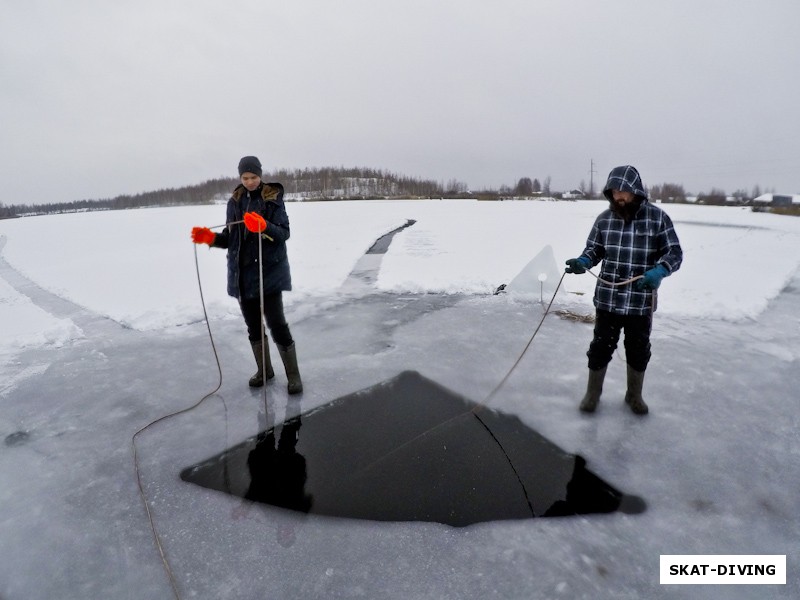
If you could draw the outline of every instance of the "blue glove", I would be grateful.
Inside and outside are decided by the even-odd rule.
[[[634,288],[639,291],[654,290],[658,288],[663,278],[669,275],[668,269],[661,264],[660,264],[645,272],[643,277],[634,282]]]
[[[569,265],[565,269],[566,273],[582,274],[583,273],[592,266],[591,261],[586,257],[580,257],[567,260],[565,264]]]

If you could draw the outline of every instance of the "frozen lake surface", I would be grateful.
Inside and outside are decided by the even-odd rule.
[[[564,452],[585,457],[587,469],[609,484],[646,501],[645,512],[484,521],[459,528],[431,521],[383,522],[286,510],[182,481],[181,472],[294,417],[312,415],[332,401],[412,371],[475,403],[483,403],[512,366],[544,314],[538,290],[492,295],[497,285],[510,282],[549,245],[557,265],[580,252],[588,229],[603,203],[409,203],[288,206],[294,234],[289,243],[296,291],[287,295],[287,313],[297,345],[306,392],[290,401],[280,369],[264,393],[246,386],[254,366],[241,321],[224,294],[224,252],[198,252],[222,374],[222,389],[188,411],[158,422],[136,437],[142,486],[180,598],[793,598],[800,596],[797,568],[800,555],[800,417],[798,411],[800,336],[799,221],[735,209],[667,206],[686,252],[685,268],[663,282],[644,394],[652,414],[637,418],[623,404],[625,365],[619,353],[611,364],[599,410],[590,416],[576,410],[585,387],[590,324],[549,315],[519,366],[486,406],[533,429]],[[0,288],[5,336],[0,371],[0,599],[173,597],[137,485],[131,437],[151,421],[193,406],[216,387],[219,376],[200,305],[188,232],[193,225],[218,223],[223,206],[34,218],[1,223]],[[786,586],[660,586],[658,561],[661,554],[787,554]],[[553,308],[591,315],[591,276],[568,276]],[[369,277],[347,278],[376,239],[409,220],[417,222],[396,234]],[[497,247],[490,230],[506,240]]]

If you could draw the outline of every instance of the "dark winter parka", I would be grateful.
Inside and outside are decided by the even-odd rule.
[[[261,183],[257,189],[250,193],[242,184],[236,188],[227,204],[226,229],[216,236],[213,246],[227,249],[227,291],[229,295],[241,300],[259,298],[258,244],[259,234],[248,231],[242,221],[246,212],[256,212],[266,220],[267,228],[261,235],[263,284],[265,295],[291,290],[291,277],[286,245],[290,235],[289,221],[283,201],[284,188],[278,183]]]
[[[585,248],[581,256],[589,259],[592,267],[603,261],[599,277],[610,282],[621,282],[644,273],[657,265],[662,265],[670,275],[681,267],[683,256],[682,248],[670,218],[664,211],[650,203],[638,172],[633,166],[616,167],[609,176],[604,193],[611,200],[613,190],[627,191],[635,195],[639,206],[632,219],[627,220],[609,208],[598,216],[589,234]],[[613,313],[631,315],[645,315],[654,310],[653,291],[640,291],[631,285],[613,287],[598,281],[595,289],[594,304],[596,308]]]

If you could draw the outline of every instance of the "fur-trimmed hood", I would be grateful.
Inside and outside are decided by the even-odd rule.
[[[274,183],[261,183],[261,197],[265,202],[272,201],[278,201],[278,199],[282,197],[284,190],[282,184],[273,182]],[[232,199],[238,201],[247,191],[243,184],[239,184],[232,193]]]

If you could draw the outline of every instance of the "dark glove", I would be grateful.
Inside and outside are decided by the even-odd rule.
[[[565,270],[566,273],[583,274],[588,269],[592,266],[590,260],[586,257],[580,257],[567,260],[565,264],[568,265]]]
[[[191,237],[192,241],[196,244],[200,244],[204,243],[212,246],[216,236],[209,228],[201,227],[193,227],[191,233]]]
[[[658,288],[663,278],[669,275],[669,271],[662,264],[658,264],[657,266],[645,272],[643,277],[634,282],[634,288],[639,291],[654,290]]]
[[[248,212],[244,214],[244,222],[245,226],[249,231],[257,233],[266,230],[267,224],[264,218],[260,215],[254,212]]]

